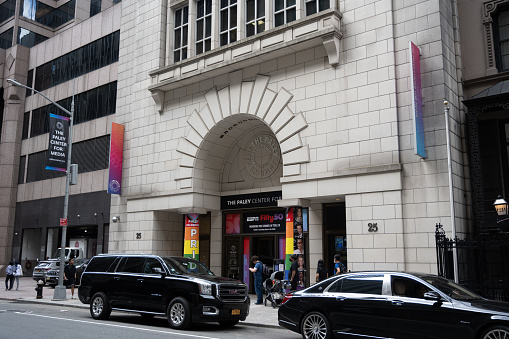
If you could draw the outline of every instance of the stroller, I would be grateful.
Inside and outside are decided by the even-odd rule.
[[[270,278],[266,279],[264,283],[264,287],[267,295],[264,301],[265,307],[269,301],[273,308],[280,306],[285,294],[284,287],[286,280],[284,280],[284,276],[285,272],[283,271],[276,271],[271,274]]]

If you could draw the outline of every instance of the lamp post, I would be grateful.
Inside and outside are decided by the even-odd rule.
[[[12,79],[6,79],[7,82],[15,86],[23,87],[40,95],[49,101],[64,112],[69,115],[70,119],[69,139],[68,146],[68,151],[66,169],[66,182],[64,202],[63,218],[67,220],[68,214],[69,189],[71,177],[70,168],[71,164],[72,144],[72,139],[74,111],[74,94],[73,94],[70,111],[66,109],[35,89],[22,84]],[[62,228],[62,233],[60,257],[59,281],[57,286],[55,287],[53,300],[66,300],[66,288],[63,284],[64,278],[65,254],[67,226],[65,224]]]
[[[497,219],[497,225],[500,230],[501,231],[506,232],[504,231],[509,231],[509,218],[507,218],[508,212],[508,204],[503,198],[501,195],[499,195],[493,205],[494,205],[496,211],[498,216]]]

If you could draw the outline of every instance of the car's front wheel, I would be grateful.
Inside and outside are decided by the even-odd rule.
[[[483,333],[480,339],[508,339],[509,337],[509,327],[500,325],[501,326],[494,326],[489,328],[485,331]]]
[[[331,337],[331,329],[327,319],[326,319],[324,315],[318,312],[312,312],[305,316],[302,322],[301,329],[302,337],[305,339],[326,339]]]
[[[167,314],[168,321],[170,326],[175,329],[187,329],[191,322],[191,314],[189,302],[185,298],[181,297],[175,297],[170,303],[168,307]]]
[[[108,318],[111,313],[111,308],[107,297],[105,293],[102,292],[98,292],[93,295],[90,305],[90,310],[91,316],[95,319],[104,319]]]

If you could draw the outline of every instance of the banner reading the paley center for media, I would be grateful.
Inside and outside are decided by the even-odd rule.
[[[116,123],[112,123],[112,128],[110,138],[110,147],[109,170],[109,176],[107,193],[114,194],[121,194],[122,171],[123,153],[124,126]]]
[[[49,116],[49,143],[46,169],[66,172],[67,168],[67,161],[69,142],[69,118],[50,113]]]

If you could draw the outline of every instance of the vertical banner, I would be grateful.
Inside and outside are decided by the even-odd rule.
[[[247,286],[247,290],[249,290],[250,286],[249,281],[250,281],[249,276],[250,259],[249,255],[250,251],[250,244],[249,237],[244,237],[243,242],[243,249],[244,247],[243,256],[243,282],[248,285]]]
[[[199,214],[186,214],[185,227],[184,252],[184,257],[191,258],[199,261]]]
[[[425,151],[424,130],[423,116],[422,99],[421,79],[420,62],[420,51],[418,47],[410,41],[409,44],[411,75],[412,110],[414,135],[414,150],[415,154],[423,158],[426,157]]]
[[[112,128],[110,138],[110,147],[109,170],[109,176],[107,193],[114,194],[121,194],[122,167],[123,155],[124,126],[116,123],[112,123]]]
[[[67,161],[69,142],[69,118],[49,113],[49,143],[46,169],[64,172],[67,172]]]
[[[290,257],[294,251],[294,218],[293,214],[294,212],[293,207],[288,207],[286,211],[286,247],[285,270],[285,279],[289,279],[289,273],[291,264]]]

